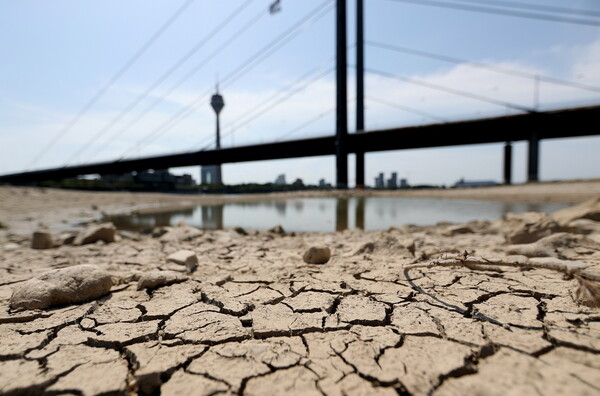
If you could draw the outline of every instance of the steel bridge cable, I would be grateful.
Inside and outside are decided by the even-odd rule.
[[[263,115],[277,106],[281,104],[290,98],[298,93],[303,91],[311,85],[320,80],[331,73],[336,69],[333,68],[329,68],[318,75],[303,85],[291,91],[285,96],[279,100],[273,103],[269,106],[256,113],[251,117],[243,122],[237,125],[222,135],[222,139],[223,138],[232,134],[237,130],[242,128],[246,126],[259,117]]]
[[[326,116],[327,116],[335,112],[336,108],[333,108],[329,110],[320,114],[316,117],[304,123],[289,131],[282,135],[279,139],[275,140],[275,142],[280,142],[291,135],[312,124]]]
[[[294,82],[285,87],[267,99],[251,109],[239,117],[238,116],[238,120],[233,122],[226,126],[226,128],[232,128],[236,122],[238,123],[242,122],[239,120],[250,115],[255,111],[266,105],[270,102],[294,87],[294,85],[299,84],[311,75],[320,70],[325,66],[327,66],[335,61],[335,57],[332,57],[327,60],[323,62],[310,71],[306,73],[299,78]],[[356,44],[353,44],[347,47],[348,51],[356,46]],[[238,129],[237,127],[233,129]]]
[[[146,146],[167,130],[168,128],[172,128],[176,123],[194,111],[190,106],[195,106],[201,101],[206,99],[213,92],[213,88],[209,89],[194,101],[188,104],[188,106],[183,107],[169,119],[164,122],[143,139],[138,140],[131,148],[127,150],[120,156],[119,160],[126,159],[133,151],[138,150],[142,147]]]
[[[328,69],[317,77],[309,81],[302,86],[298,87],[293,91],[288,90],[298,83],[296,82],[279,92],[277,92],[275,96],[279,96],[279,94],[289,91],[288,95],[277,101],[273,102],[270,99],[261,103],[257,108],[263,107],[259,113],[254,113],[247,119],[242,122],[238,120],[237,125],[233,128],[229,128],[227,132],[221,135],[221,139],[232,134],[237,130],[247,125],[252,121],[288,99],[297,93],[302,91],[308,87],[308,86],[322,78],[333,71],[332,69]],[[199,147],[188,152],[194,152],[200,149],[202,151],[213,146],[214,143],[205,143],[214,139],[214,136],[210,136],[203,139]],[[269,107],[264,107],[265,104],[269,104],[271,102]],[[307,74],[313,74],[314,70]]]
[[[333,10],[335,6],[325,8],[332,0],[325,0],[321,5],[316,8],[308,15],[266,46],[249,59],[239,68],[228,76],[221,85],[224,87],[228,86],[232,84],[248,72],[248,70],[260,63],[277,51],[294,38],[306,30],[323,17]],[[244,66],[247,70],[244,70]]]
[[[240,124],[247,124],[248,120],[251,120],[257,117],[255,112],[263,110],[266,107],[273,104],[273,103],[278,104],[288,99],[293,95],[287,95],[284,99],[276,100],[287,92],[294,90],[296,90],[296,93],[301,91],[314,82],[313,80],[301,86],[297,87],[300,84],[305,80],[317,72],[322,70],[323,66],[327,66],[334,62],[331,60],[318,66],[302,76],[298,79],[246,112],[235,121],[229,124],[225,129],[235,131],[242,127]],[[317,76],[314,81],[319,80],[323,76]],[[328,68],[325,74],[328,74],[332,70]]]
[[[278,139],[273,142],[281,142],[284,138],[289,136],[310,125],[322,118],[335,112],[335,107],[329,110],[320,114],[314,118],[302,124],[287,132]],[[198,150],[194,152],[199,152],[206,151],[212,148],[214,144],[210,143],[210,144],[203,146]]]
[[[32,167],[68,132],[72,129],[75,124],[101,99],[104,95],[142,56],[163,34],[183,13],[195,0],[186,0],[167,20],[160,27],[109,80],[80,110],[57,134],[34,158],[28,166],[28,168]]]
[[[291,89],[296,85],[299,84],[307,78],[316,72],[320,70],[325,66],[327,66],[333,62],[335,58],[330,58],[330,59],[322,63],[315,68],[306,73],[296,80],[287,86],[276,92],[268,98],[247,111],[245,113],[238,117],[238,120],[232,122],[225,127],[225,129],[235,128],[236,123],[240,123],[245,117],[251,116],[254,112],[267,105],[271,102],[275,100],[287,91]]]
[[[172,128],[175,124],[195,111],[194,106],[196,106],[200,101],[208,98],[212,91],[210,88],[205,94],[193,101],[193,103],[180,110],[177,115],[170,120],[169,119],[170,125],[166,125],[160,130],[155,130],[146,145],[153,141]],[[235,75],[236,79],[237,80],[252,69],[252,68],[272,54],[282,46],[295,37],[297,33],[292,36],[288,36],[284,42],[282,42],[280,46],[276,47],[265,55],[249,68],[243,71],[243,73]],[[138,144],[132,147],[128,152],[129,153],[135,150],[139,150],[139,141]],[[237,72],[235,70],[234,73],[229,75],[224,81],[226,81]],[[331,10],[328,11],[318,16],[318,19]],[[239,71],[241,67],[236,70]]]
[[[423,116],[427,118],[430,118],[443,123],[447,123],[448,120],[428,112],[423,111],[394,103],[380,99],[370,96],[366,96],[367,100],[388,106],[392,107],[408,112]]]
[[[539,79],[541,81],[594,92],[600,93],[600,87],[552,77],[512,69],[475,62],[458,58],[437,54],[420,50],[397,46],[368,40],[364,43],[370,46],[418,56],[438,60],[455,64],[462,64],[478,68],[485,69],[497,72],[533,80]]]
[[[237,30],[211,54],[204,58],[191,69],[187,73],[152,102],[124,126],[116,131],[107,141],[92,154],[93,157],[103,150],[116,138],[124,133],[132,127],[146,115],[163,101],[178,88],[197,73],[204,66],[213,59],[221,52],[237,39],[247,30],[253,26],[265,15],[263,10],[253,17],[241,28]],[[235,12],[222,22],[222,24],[205,38],[205,41],[213,37],[226,25],[233,19],[230,19],[242,9],[237,9]]]
[[[325,112],[319,114],[319,115],[303,124],[289,131],[283,135],[278,139],[274,142],[279,142],[283,140],[283,138],[288,137],[292,134],[297,132],[308,125],[318,120],[335,112],[337,108],[332,108]],[[324,130],[326,131],[313,132],[312,135],[317,137],[319,136],[324,137],[331,136],[331,130]],[[347,104],[353,103],[357,101],[357,97],[347,99]],[[354,132],[350,134],[354,134]]]
[[[526,4],[507,1],[501,1],[487,0],[483,1],[479,0],[452,0],[455,1],[473,3],[481,5],[510,8],[522,9],[545,12],[551,13],[568,14],[585,16],[590,17],[600,17],[600,11],[585,9],[573,9],[560,7],[541,5]]]
[[[237,79],[247,73],[252,68],[276,51],[267,52],[281,41],[281,45],[274,50],[278,50],[284,44],[291,40],[296,35],[291,35],[314,17],[313,23],[329,12],[332,8],[323,12],[315,17],[331,0],[326,0],[314,9],[296,24],[252,56],[231,73],[223,80],[221,86],[226,85],[228,81],[235,77]],[[205,99],[213,91],[209,90],[204,94],[194,100],[174,115],[171,119],[151,133],[150,138],[145,140],[153,141],[171,128],[184,118],[188,116],[195,111],[194,107],[201,101]],[[133,147],[124,154],[125,157],[131,152],[139,148],[142,141],[138,141]],[[261,55],[263,56],[249,68],[244,69],[250,62],[254,61]],[[145,145],[150,144],[147,141]],[[243,69],[243,73],[239,72]]]
[[[199,63],[165,92],[147,107],[134,119],[118,131],[115,137],[121,134],[130,128],[165,99],[185,82],[200,70],[204,66],[243,34],[248,29],[253,26],[266,14],[262,10],[257,14],[247,23],[233,34],[213,52]],[[177,121],[177,118],[183,117],[184,113],[190,110],[189,105],[183,108],[159,127],[149,134],[141,139],[130,149],[122,155],[127,156],[134,148],[138,147],[146,141],[151,140],[162,133],[162,129],[172,127],[169,125]],[[194,104],[207,97],[213,90],[209,89],[195,100]]]
[[[265,113],[284,101],[288,99],[296,93],[301,91],[311,84],[323,77],[324,76],[318,76],[314,81],[310,81],[297,89],[297,90],[278,102],[271,103],[271,106],[263,109],[262,113],[254,116],[253,113],[262,107],[266,106],[271,102],[284,93],[289,91],[317,71],[321,70],[323,66],[327,66],[335,61],[335,57],[332,57],[305,74],[289,85],[285,87],[241,116],[235,121],[226,127],[228,129],[234,126],[233,130],[229,130],[221,137],[229,136],[238,129],[246,125],[256,118]],[[198,150],[203,151],[208,149],[213,146],[213,143],[206,144],[206,142],[211,141],[215,137],[210,136],[202,140],[202,144],[196,149],[190,150],[189,153],[194,152]],[[250,119],[244,120],[243,125],[235,125],[238,124],[242,124],[241,119],[250,116]],[[356,44],[353,44],[348,47],[348,50],[356,46]],[[327,74],[334,70],[330,70]]]
[[[536,113],[537,111],[529,107],[524,106],[509,102],[498,100],[484,96],[436,84],[400,75],[396,75],[391,73],[370,68],[365,68],[365,71],[374,74],[408,83],[425,87],[431,89],[441,91],[455,95],[461,96],[480,101],[529,113]]]
[[[567,23],[590,26],[600,26],[600,21],[593,20],[566,18],[552,15],[531,13],[514,11],[478,6],[472,6],[464,4],[450,3],[438,1],[426,0],[388,0],[393,2],[407,3],[453,9],[500,15],[518,17],[530,19]]]
[[[320,114],[316,117],[296,127],[282,135],[282,136],[274,141],[277,142],[283,141],[284,138],[289,136],[297,132],[307,126],[328,115],[336,111],[335,107],[329,110]],[[204,146],[198,151],[205,151],[213,147],[213,143]],[[356,98],[348,99],[348,103],[356,102]]]
[[[294,95],[289,95],[284,99],[279,100],[278,102],[274,102],[275,99],[287,92],[305,80],[316,72],[321,70],[323,66],[327,66],[333,62],[336,58],[330,58],[330,59],[322,63],[290,84],[248,111],[231,124],[226,127],[229,131],[222,136],[232,135],[231,134],[248,123],[253,119],[258,117],[255,112],[260,109],[263,108],[263,113],[269,110]],[[297,93],[302,90],[315,81],[310,81],[297,89]],[[213,139],[213,137],[209,137],[205,139],[204,138],[201,147],[205,147],[206,142]],[[264,109],[264,107],[270,104],[272,105],[268,108]],[[247,120],[243,120],[244,118],[250,116]],[[189,152],[193,152],[198,149],[194,149]],[[316,80],[322,78],[320,75]],[[212,146],[211,143],[207,148]],[[330,69],[327,73],[331,73]],[[245,124],[243,125],[238,125],[239,124]]]
[[[285,32],[272,41],[244,62],[223,79],[221,85],[229,85],[229,83],[235,81],[247,73],[254,67],[266,59],[297,35],[296,31],[304,26],[307,22],[314,23],[334,9],[334,7],[324,8],[331,3],[331,0],[326,0],[307,14],[298,22]],[[152,137],[145,145],[156,139],[162,134],[195,111],[195,107],[213,91],[208,91],[207,93],[200,96],[189,103],[179,111],[169,120],[151,133]],[[133,149],[127,151],[120,159],[124,159],[131,151],[136,149],[140,142],[131,148]]]
[[[67,164],[78,158],[84,151],[92,146],[92,144],[107,132],[133,110],[143,99],[147,98],[152,91],[169,77],[177,70],[225,27],[253,1],[249,0],[245,2],[232,13],[225,18],[220,24],[207,35],[199,41],[185,54],[142,93],[135,99],[121,112],[87,141],[67,162]],[[108,143],[121,134],[120,131],[108,138]],[[102,150],[98,150],[87,159],[90,159]]]
[[[253,65],[247,64],[252,68],[277,51],[284,45],[313,24],[333,10],[333,6],[332,8],[325,9],[321,14],[316,16],[312,21],[308,21],[298,24],[300,28],[304,27],[304,29],[295,31],[292,36],[288,36],[285,40],[264,54],[262,58],[257,59],[257,62]],[[295,94],[306,88],[306,86],[295,92],[279,102],[274,104],[260,114],[250,118],[254,119],[263,114]],[[241,77],[249,70],[248,70],[237,76],[231,81],[229,81],[223,85],[227,86],[230,85]],[[236,130],[248,124],[251,120],[242,125],[234,127],[235,129],[224,134],[223,137],[228,136]],[[325,76],[319,76],[316,80],[317,80]],[[308,85],[312,84],[314,81],[308,83]],[[212,139],[210,137],[204,141]],[[324,73],[327,74],[331,72],[331,71]],[[333,61],[327,61],[330,63]]]

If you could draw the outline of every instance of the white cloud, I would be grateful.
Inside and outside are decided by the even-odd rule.
[[[223,90],[226,106],[222,113],[223,145],[231,145],[232,140],[238,145],[275,141],[306,122],[332,109],[335,103],[334,81],[331,74],[231,134],[231,127],[243,124],[244,114],[278,92],[273,86],[282,87],[292,82],[275,77],[272,86],[252,91],[231,87]],[[413,183],[451,183],[461,176],[470,179],[501,179],[501,147],[497,145],[367,154],[367,182],[372,184],[372,178],[380,171],[398,171],[400,176],[408,176]],[[375,75],[366,75],[366,96],[382,99],[451,120],[511,114],[516,110]],[[38,116],[33,124],[24,115],[28,105],[5,102],[9,104],[1,111],[24,119],[20,126],[0,124],[0,169],[3,173],[23,170],[33,156],[54,136],[73,115],[31,108]],[[534,81],[464,65],[457,65],[442,71],[409,76],[417,80],[528,107],[534,107]],[[129,149],[136,154],[136,144],[165,123],[179,107],[203,97],[204,92],[180,89],[113,141],[96,157],[90,157],[111,136],[136,117],[154,98],[148,99],[84,152],[79,160],[116,158]],[[306,182],[315,183],[323,177],[332,182],[335,174],[333,157],[226,165],[224,172],[226,182],[272,181],[280,173],[286,173],[289,181],[302,176]],[[207,96],[197,104],[196,110],[149,144],[140,147],[139,155],[153,155],[158,153],[191,150],[214,140],[214,115]],[[43,167],[61,165],[108,122],[120,113],[116,110],[89,112],[38,165]],[[600,87],[600,40],[586,46],[553,48],[552,51],[574,54],[570,69],[558,77]],[[436,120],[367,100],[366,121],[368,130],[397,126],[434,123]],[[539,91],[540,109],[549,109],[567,105],[599,103],[600,94],[543,82]],[[542,152],[543,178],[593,176],[589,168],[600,169],[600,159],[591,159],[559,169],[551,166],[554,157],[561,154],[549,148],[547,153]],[[335,117],[330,113],[289,137],[300,138],[333,132]],[[550,64],[534,65],[509,60],[493,63],[497,67],[519,70],[534,74],[551,75],[556,72]],[[120,102],[126,102],[126,96],[135,97],[141,89],[122,86]],[[525,154],[515,153],[515,173],[521,173]],[[349,129],[354,130],[354,101],[349,103]],[[585,145],[600,149],[600,139],[591,138]],[[350,77],[348,90],[350,99],[354,97],[354,81]],[[386,72],[402,74],[388,66]],[[515,174],[516,181],[523,177]]]

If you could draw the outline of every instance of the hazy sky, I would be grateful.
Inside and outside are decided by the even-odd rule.
[[[334,1],[312,0],[281,0],[281,12],[272,15],[267,11],[273,0],[82,1],[78,0],[24,0],[0,2],[0,173],[193,150],[214,145],[214,114],[208,103],[218,75],[226,105],[222,113],[222,146],[249,144],[332,134],[335,128],[334,32]],[[468,92],[506,102],[544,110],[600,103],[600,93],[540,82],[536,100],[534,80],[476,68],[464,63],[451,63],[385,49],[382,43],[600,87],[600,2],[592,0],[510,0],[521,5],[548,6],[587,11],[584,15],[565,12],[543,14],[553,17],[590,21],[587,25],[490,14],[390,0],[365,0],[366,67]],[[375,75],[366,74],[366,130],[518,113],[511,109]],[[386,152],[366,154],[366,181],[370,185],[378,172],[397,172],[411,183],[453,184],[458,178],[502,180],[502,144],[450,148]],[[600,137],[545,141],[541,145],[541,176],[543,180],[600,177]],[[223,176],[225,183],[267,182],[284,172],[289,182],[299,177],[312,184],[322,178],[335,182],[335,160],[333,156],[224,165]],[[349,30],[349,129],[354,132],[354,0],[348,1]],[[515,143],[513,179],[518,182],[525,180],[526,143]],[[438,0],[434,1],[471,7],[478,5],[468,0]],[[535,10],[494,7],[500,11],[541,14]],[[199,174],[198,167],[173,169],[177,173]],[[354,185],[354,159],[351,154],[349,181]],[[275,41],[299,23],[299,27],[282,41]],[[152,36],[158,36],[149,46],[143,47]],[[158,30],[170,20],[174,20],[166,29]]]

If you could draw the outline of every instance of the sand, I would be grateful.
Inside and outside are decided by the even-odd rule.
[[[294,395],[506,395],[594,395],[600,393],[600,309],[583,304],[576,299],[577,281],[545,269],[458,267],[403,270],[409,265],[440,260],[459,260],[464,256],[509,261],[561,260],[586,266],[586,274],[600,274],[600,222],[584,218],[587,209],[552,217],[540,214],[515,215],[493,222],[476,221],[461,225],[402,226],[380,231],[347,230],[343,232],[294,234],[277,229],[270,232],[236,229],[204,231],[183,225],[154,230],[150,235],[116,230],[114,242],[99,241],[79,246],[65,244],[48,249],[31,249],[32,231],[48,231],[56,242],[61,233],[108,214],[229,200],[264,199],[264,196],[207,197],[148,194],[82,192],[0,186],[0,221],[9,228],[0,230],[0,394],[95,394]],[[365,194],[487,199],[528,202],[576,203],[600,196],[600,182],[573,182],[448,191],[336,192],[332,195]],[[86,301],[28,309],[14,303],[23,291],[46,292],[51,282],[54,288],[67,287],[77,295],[88,293]],[[324,264],[307,264],[302,259],[307,249],[320,246],[328,248],[332,257]],[[269,196],[270,200],[299,195],[277,194]],[[312,192],[300,196],[323,196]]]

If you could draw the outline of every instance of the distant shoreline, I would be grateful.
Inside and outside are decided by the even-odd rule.
[[[106,215],[163,211],[194,206],[203,204],[214,205],[231,202],[249,202],[317,197],[325,198],[380,197],[436,198],[445,199],[466,199],[521,203],[554,203],[572,205],[600,196],[600,180],[582,181],[551,182],[502,186],[456,189],[402,190],[349,190],[307,191],[261,194],[233,195],[185,195],[161,193],[99,192],[43,188],[0,186],[0,222],[8,225],[12,232],[26,235],[40,228],[47,228],[58,231],[73,229],[75,224],[83,224],[101,219]]]

